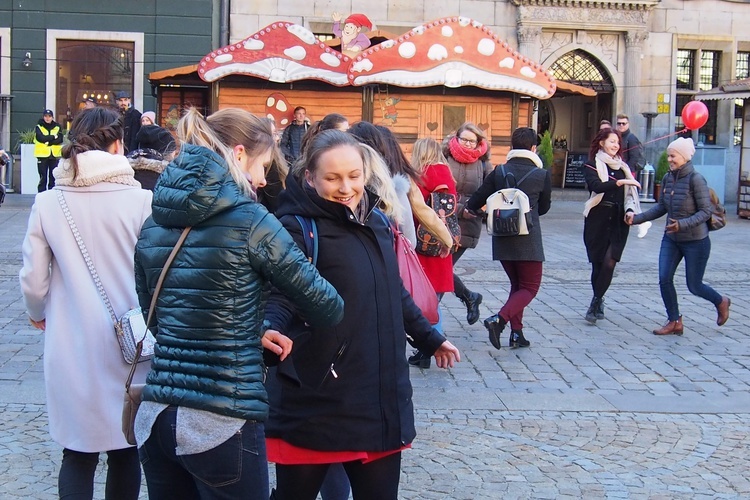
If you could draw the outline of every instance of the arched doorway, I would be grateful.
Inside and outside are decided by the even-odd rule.
[[[540,102],[538,122],[539,134],[549,129],[554,139],[564,137],[568,149],[572,151],[586,151],[593,136],[599,127],[599,122],[603,119],[610,120],[614,119],[613,96],[615,88],[612,77],[606,67],[593,55],[583,50],[577,49],[564,54],[551,64],[548,70],[556,80],[595,90],[597,94],[594,98],[567,93],[556,94],[552,99]]]

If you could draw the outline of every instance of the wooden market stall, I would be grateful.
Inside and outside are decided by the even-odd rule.
[[[304,106],[313,121],[333,112],[343,114],[351,122],[365,120],[391,128],[408,154],[416,139],[430,136],[440,141],[466,121],[476,123],[490,138],[494,163],[501,163],[510,147],[510,136],[515,127],[532,125],[535,100],[551,98],[556,89],[556,82],[541,66],[515,51],[484,25],[466,18],[450,17],[427,23],[393,39],[388,39],[380,32],[376,32],[379,42],[352,58],[336,49],[336,41],[321,42],[306,28],[286,22],[274,23],[245,39],[211,52],[196,65],[151,74],[150,79],[159,103],[160,122],[169,125],[179,114],[179,108],[189,102],[200,103],[208,112],[226,107],[240,107],[260,115],[273,117],[281,129],[291,121],[294,107]]]

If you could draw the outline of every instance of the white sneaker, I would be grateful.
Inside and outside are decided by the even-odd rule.
[[[638,225],[638,235],[637,233],[638,238],[642,238],[645,237],[652,224],[650,221],[647,221],[643,223]]]

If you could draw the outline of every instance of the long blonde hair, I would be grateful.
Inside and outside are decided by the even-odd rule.
[[[258,117],[247,111],[235,108],[228,108],[222,109],[210,115],[206,119],[196,108],[192,107],[187,109],[177,126],[177,134],[181,142],[205,147],[215,152],[224,158],[229,172],[243,193],[254,198],[256,193],[235,158],[233,147],[239,145],[244,146],[249,157],[254,158],[272,150],[272,160],[280,158],[280,154],[274,140],[273,133],[268,121]]]
[[[431,138],[423,138],[418,140],[414,143],[411,158],[411,165],[422,175],[426,166],[434,164],[447,164],[447,160],[443,154],[441,145],[435,140]]]

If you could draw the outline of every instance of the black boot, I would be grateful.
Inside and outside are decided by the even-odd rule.
[[[605,318],[604,314],[603,305],[604,299],[603,297],[599,299],[596,311],[595,310],[595,315],[597,320],[601,320]]]
[[[500,339],[503,331],[506,325],[506,320],[497,314],[496,314],[485,319],[483,323],[489,334],[489,340],[493,347],[497,349],[501,349],[501,343]]]
[[[520,347],[529,347],[530,343],[524,336],[522,330],[511,330],[510,334],[509,343],[510,348],[513,349]]]
[[[408,358],[408,363],[413,366],[423,369],[429,369],[431,365],[431,356],[425,354],[418,350],[414,351],[413,355]]]
[[[466,294],[458,297],[466,307],[467,311],[467,324],[472,325],[478,321],[480,313],[479,310],[479,306],[482,302],[483,297],[480,293],[469,291],[467,288]]]
[[[586,321],[592,324],[596,324],[597,318],[596,313],[599,306],[600,299],[597,297],[593,297],[591,301],[590,305],[586,313],[585,318]]]

